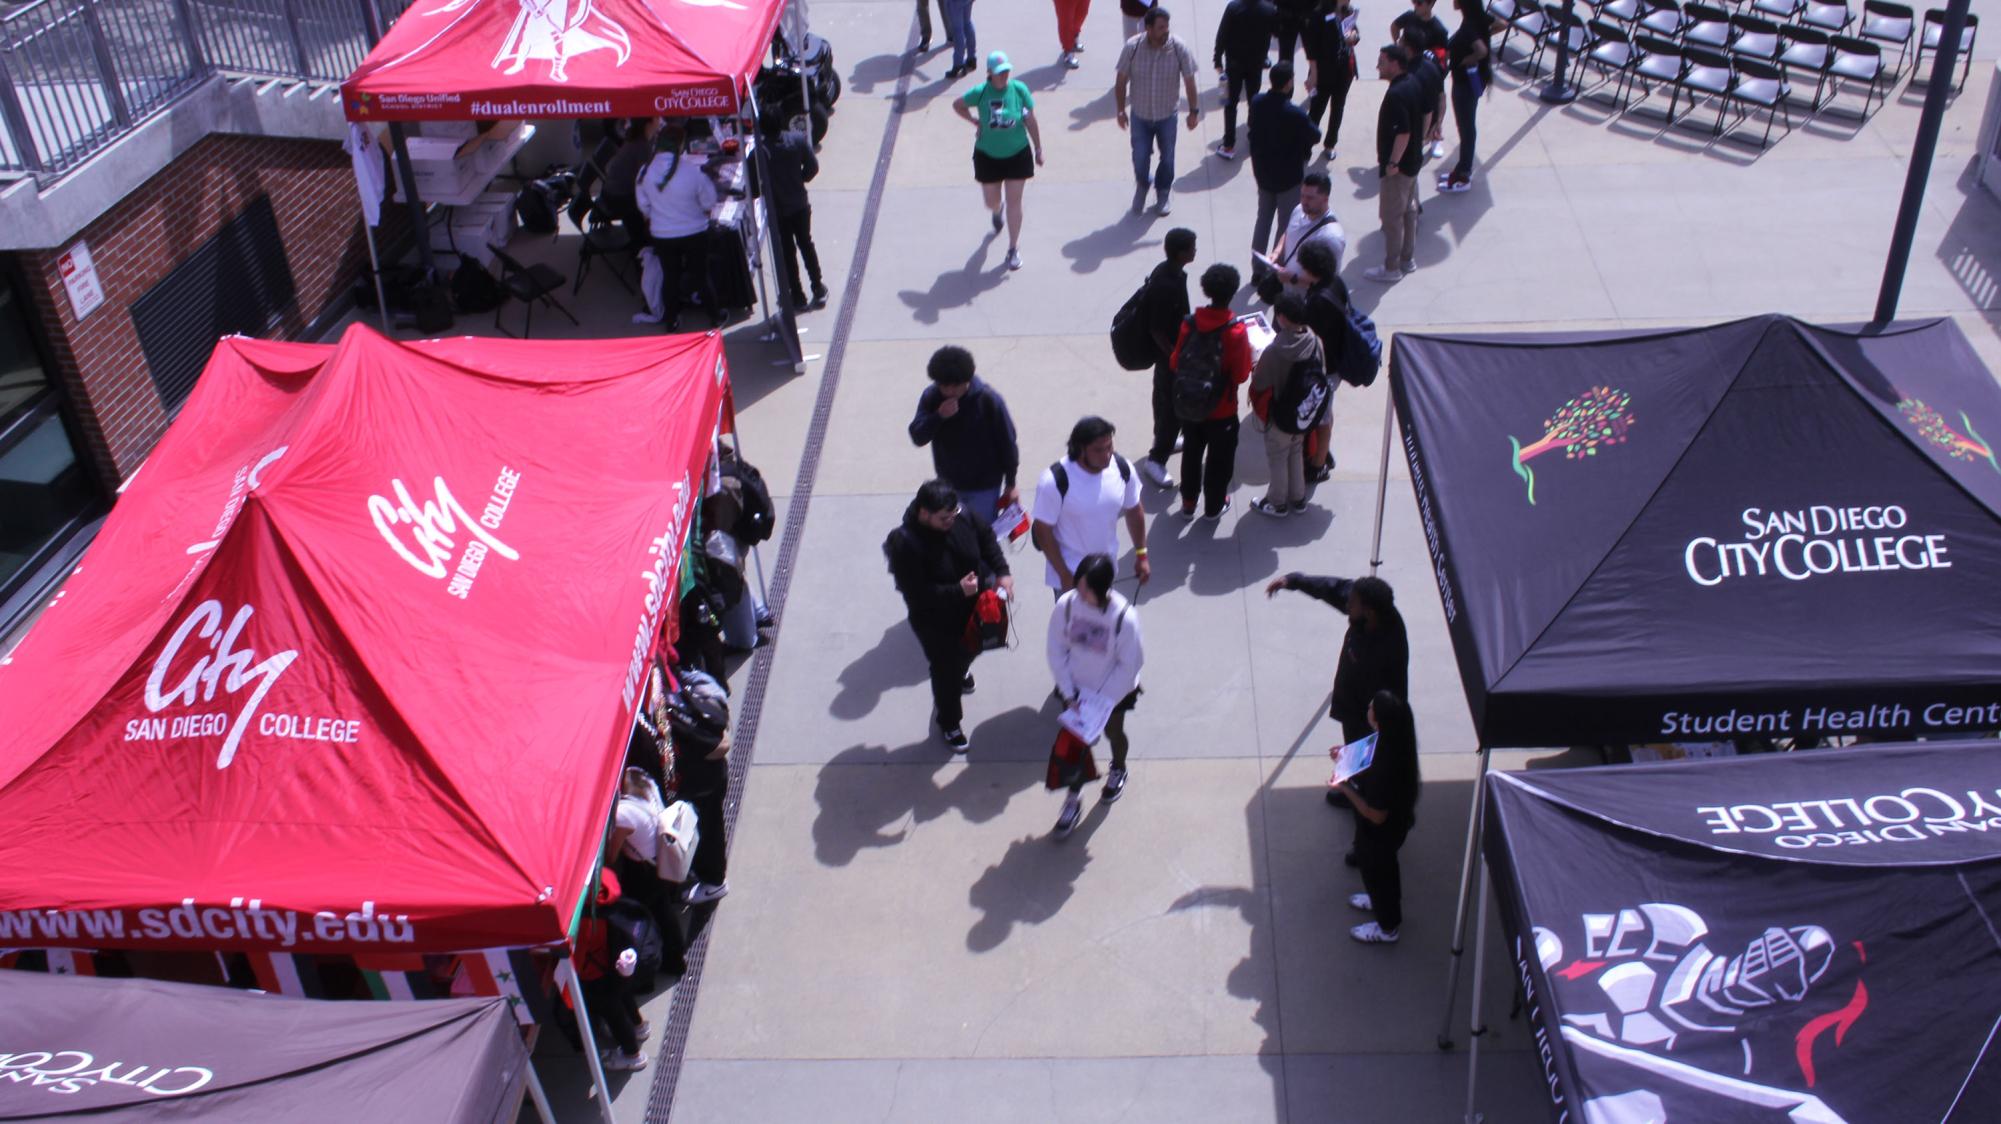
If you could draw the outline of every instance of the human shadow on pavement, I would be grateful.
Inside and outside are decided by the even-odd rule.
[[[1149,238],[1153,224],[1146,215],[1134,215],[1127,209],[1115,222],[1064,244],[1061,253],[1072,262],[1072,272],[1083,274],[1093,273],[1109,259],[1128,257],[1143,249],[1158,251],[1163,238]],[[1149,272],[1158,261],[1149,256],[1146,267]],[[1142,276],[1134,280],[1135,287],[1146,278]]]
[[[980,242],[962,268],[940,273],[928,291],[903,290],[897,295],[913,312],[913,319],[925,324],[936,324],[945,309],[969,307],[978,296],[997,287],[1005,280],[1008,270],[1001,268],[987,269],[986,263],[1000,236],[991,231]]]
[[[893,86],[899,78],[905,60],[908,56],[905,51],[891,54],[878,54],[857,61],[846,80],[846,90],[866,95],[875,93],[878,84]],[[947,66],[950,61],[947,53]]]
[[[1057,62],[1028,70],[1015,72],[1014,77],[1028,86],[1031,91],[1041,93],[1061,88],[1063,79],[1072,72]]]
[[[894,748],[865,744],[853,745],[830,758],[817,775],[815,798],[819,809],[813,828],[816,857],[823,866],[847,866],[862,850],[902,844],[914,826],[938,819],[954,811],[973,823],[985,823],[1000,815],[1016,793],[1040,783],[1041,772],[1021,763],[1022,730],[1054,726],[1036,710],[1022,706],[988,719],[972,729],[973,748],[969,758],[957,758],[934,736]],[[959,767],[943,785],[937,779],[950,766],[962,763],[990,768]]]
[[[1177,173],[1174,186],[1174,195],[1194,194],[1218,189],[1230,183],[1245,170],[1244,166],[1250,162],[1247,147],[1237,159],[1226,161],[1217,156],[1214,149],[1202,150],[1196,163]],[[1177,149],[1177,161],[1181,160],[1184,150]]]
[[[887,627],[879,641],[868,651],[860,655],[837,675],[840,690],[828,707],[830,715],[841,720],[859,719],[871,713],[887,690],[928,683],[928,666],[921,648],[906,622],[896,621]]]
[[[1078,132],[1098,123],[1114,120],[1117,112],[1116,101],[1112,90],[1108,87],[1101,97],[1073,108],[1070,113],[1071,121],[1068,127],[1070,132]],[[1126,146],[1130,148],[1129,139]]]
[[[966,948],[975,953],[989,952],[1003,944],[1018,925],[1038,925],[1053,919],[1074,894],[1078,880],[1090,862],[1089,839],[1108,816],[1109,806],[1093,798],[1092,786],[1086,786],[1088,806],[1082,820],[1068,838],[1058,839],[1048,832],[1017,839],[998,862],[988,868],[969,890],[968,901],[984,915],[969,929],[966,938]],[[1051,792],[1050,815],[1052,826],[1061,804]]]

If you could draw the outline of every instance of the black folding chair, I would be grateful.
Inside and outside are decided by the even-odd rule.
[[[1808,27],[1785,26],[1780,29],[1782,48],[1778,62],[1784,69],[1796,74],[1811,74],[1816,82],[1810,106],[1815,112],[1821,108],[1828,77],[1827,71],[1833,56],[1829,35],[1823,31]]]
[[[1928,52],[1936,55],[1943,41],[1946,13],[1945,9],[1928,9],[1923,18],[1922,30],[1912,77],[1913,84],[1923,72],[1924,58]],[[1979,18],[1977,14],[1969,12],[1966,17],[1959,48],[1960,75],[1955,85],[1955,91],[1962,89],[1969,74],[1973,51],[1977,37]]]
[[[1733,54],[1742,57],[1749,57],[1767,63],[1775,63],[1781,50],[1781,43],[1778,26],[1769,20],[1754,16],[1736,15],[1731,20],[1733,35],[1729,45]]]
[[[636,292],[634,284],[619,263],[621,258],[635,263],[638,249],[628,227],[621,221],[600,207],[590,209],[579,250],[577,271],[572,290],[573,296],[579,292],[593,260],[601,257],[607,259],[607,268],[628,292]]]
[[[1907,5],[1878,0],[1865,0],[1863,7],[1863,18],[1858,37],[1884,45],[1893,45],[1898,48],[1897,65],[1894,69],[1900,69],[1911,46],[1917,22],[1913,9]]]
[[[1798,18],[1801,25],[1834,35],[1844,33],[1853,22],[1853,16],[1845,0],[1804,0],[1804,6]]]
[[[1759,145],[1760,149],[1768,148],[1775,119],[1783,115],[1791,131],[1791,123],[1787,100],[1791,90],[1783,69],[1771,62],[1739,55],[1735,60],[1736,75],[1728,94],[1729,99],[1744,107],[1747,119],[1752,109],[1761,108],[1768,112],[1767,128]]]
[[[1685,52],[1686,64],[1676,88],[1669,110],[1669,124],[1673,124],[1675,103],[1682,91],[1687,91],[1689,98],[1687,115],[1692,115],[1700,99],[1705,96],[1715,98],[1718,105],[1717,119],[1712,129],[1712,136],[1721,136],[1724,114],[1735,78],[1729,57],[1719,52],[1689,47]]]
[[[1885,74],[1881,48],[1878,43],[1854,37],[1836,36],[1830,38],[1832,51],[1827,70],[1831,85],[1826,100],[1830,104],[1843,82],[1866,82],[1868,87],[1860,117],[1867,118],[1872,101]]]
[[[522,338],[531,338],[533,309],[536,303],[542,303],[561,313],[575,326],[581,326],[575,317],[554,295],[567,281],[566,277],[548,265],[539,263],[532,266],[525,266],[498,246],[488,245],[501,267],[501,282],[508,295],[524,304],[526,311]],[[504,299],[496,310],[495,328],[509,335],[501,321],[507,303]]]
[[[1649,35],[1636,36],[1636,45],[1642,55],[1633,68],[1633,79],[1645,88],[1650,97],[1654,83],[1669,85],[1677,91],[1682,77],[1688,66],[1682,46],[1672,39]],[[1672,123],[1674,99],[1671,99],[1667,122]],[[1628,109],[1632,108],[1628,91]]]
[[[1613,86],[1614,106],[1621,111],[1625,108],[1635,68],[1643,56],[1630,31],[1606,20],[1592,20],[1589,25],[1593,39],[1580,64],[1580,71],[1585,64],[1599,70]]]

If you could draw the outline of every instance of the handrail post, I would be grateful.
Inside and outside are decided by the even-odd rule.
[[[205,54],[196,22],[191,0],[173,0],[173,7],[180,20],[183,37],[193,71],[206,76],[211,70]]]
[[[6,53],[0,50],[0,120],[13,140],[24,170],[32,172],[44,171],[40,155],[8,66]]]
[[[87,1],[80,6],[90,35],[92,50],[100,69],[107,103],[117,124],[123,129],[129,129],[132,122],[113,56],[105,36],[95,4]]]
[[[297,77],[307,79],[313,77],[308,69],[306,49],[301,32],[296,0],[282,0],[284,13],[287,22],[294,53]]]

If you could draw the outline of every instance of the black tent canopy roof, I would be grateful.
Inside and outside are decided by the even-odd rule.
[[[1392,349],[1391,384],[1421,519],[1477,731],[1489,746],[1954,732],[2001,726],[2001,389],[1952,322],[1940,319],[1864,333],[1764,315],[1705,328],[1669,331],[1449,337],[1399,333]]]

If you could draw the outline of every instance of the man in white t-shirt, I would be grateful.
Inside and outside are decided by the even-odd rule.
[[[1309,283],[1298,269],[1297,256],[1301,247],[1309,241],[1324,243],[1331,251],[1337,271],[1346,249],[1345,231],[1331,210],[1330,199],[1331,182],[1324,172],[1312,172],[1305,176],[1302,184],[1299,204],[1292,214],[1284,235],[1282,246],[1276,259],[1284,291],[1304,295]]]
[[[1144,513],[1140,506],[1140,484],[1130,464],[1114,452],[1114,426],[1104,419],[1088,415],[1073,426],[1065,460],[1044,470],[1038,483],[1034,508],[1034,540],[1046,559],[1046,581],[1059,595],[1074,586],[1074,566],[1087,554],[1101,553],[1118,558],[1117,524],[1122,513],[1137,557],[1134,569],[1142,585],[1150,578]]]

